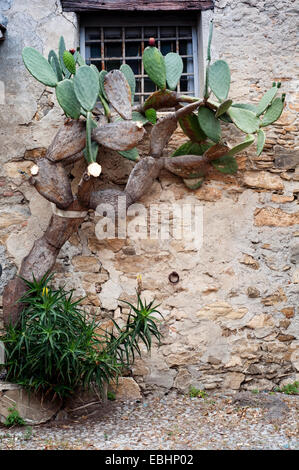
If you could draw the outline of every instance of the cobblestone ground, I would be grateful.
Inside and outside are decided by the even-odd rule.
[[[170,395],[162,397],[151,397],[133,402],[111,402],[93,407],[87,407],[84,414],[80,416],[72,416],[62,421],[55,421],[35,427],[7,428],[0,426],[0,450],[21,449],[35,449],[58,450],[62,449],[119,450],[155,450],[238,449],[254,450],[259,449],[299,449],[299,396],[274,395],[262,393],[256,396],[247,392],[254,400],[237,400],[235,395],[210,396],[203,398],[191,398],[187,396]],[[274,400],[270,408],[260,404],[260,400],[270,398]]]

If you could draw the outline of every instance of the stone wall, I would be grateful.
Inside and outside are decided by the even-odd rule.
[[[185,391],[192,385],[207,389],[227,388],[236,389],[271,389],[276,385],[299,379],[299,339],[298,308],[299,270],[298,154],[296,148],[298,100],[294,53],[295,49],[295,7],[293,1],[255,0],[240,1],[222,0],[215,2],[213,58],[226,58],[232,70],[232,99],[256,102],[274,81],[282,81],[282,88],[287,94],[285,111],[279,121],[268,131],[265,151],[257,158],[254,148],[238,156],[239,170],[237,176],[225,176],[211,170],[203,186],[194,192],[187,190],[180,179],[165,171],[153,185],[149,194],[140,201],[147,207],[153,202],[166,204],[191,202],[203,205],[204,223],[203,248],[198,252],[186,247],[180,240],[149,240],[115,239],[100,241],[95,237],[95,214],[89,213],[78,233],[73,235],[61,251],[55,267],[57,285],[62,284],[75,289],[78,296],[86,295],[85,308],[109,325],[108,314],[120,321],[129,311],[119,299],[135,301],[136,275],[142,274],[144,295],[148,300],[155,296],[165,317],[162,329],[164,335],[161,347],[137,362],[131,371],[145,392],[159,388],[166,391],[172,388]],[[78,29],[75,15],[62,13],[58,3],[50,0],[24,2],[20,0],[2,0],[1,6],[9,20],[7,38],[0,47],[0,79],[5,85],[5,104],[0,105],[1,134],[0,157],[0,259],[3,269],[0,285],[1,289],[15,273],[22,259],[29,251],[35,239],[41,236],[51,216],[51,206],[28,184],[26,174],[35,158],[44,153],[63,118],[51,89],[47,89],[29,76],[22,65],[21,52],[24,46],[33,46],[45,54],[57,45],[59,36],[63,34],[69,47],[77,45]],[[103,168],[101,186],[123,187],[132,164],[109,151],[101,161]],[[169,144],[168,152],[177,147],[185,138],[178,130]],[[73,167],[73,186],[77,183],[83,168],[81,163]],[[241,135],[226,128],[227,139],[233,144]],[[167,278],[173,270],[181,277],[177,284],[171,284]],[[146,139],[141,150],[146,151],[149,143]]]

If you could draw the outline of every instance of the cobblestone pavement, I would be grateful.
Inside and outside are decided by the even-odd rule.
[[[0,450],[19,449],[38,449],[57,450],[61,449],[120,450],[153,450],[240,449],[299,449],[299,397],[276,394],[271,407],[262,405],[260,400],[267,400],[274,395],[262,393],[257,396],[246,392],[254,399],[236,400],[236,395],[209,396],[203,399],[171,394],[161,398],[153,396],[142,400],[131,402],[110,402],[92,407],[87,407],[84,415],[71,417],[62,421],[55,421],[35,427],[12,428],[8,429],[0,425]]]

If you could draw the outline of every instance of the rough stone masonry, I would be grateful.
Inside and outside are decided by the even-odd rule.
[[[229,63],[232,74],[231,94],[234,100],[257,102],[274,81],[280,81],[287,96],[284,114],[268,133],[265,151],[257,158],[254,148],[238,156],[239,172],[234,176],[226,176],[211,170],[203,186],[195,191],[188,191],[179,179],[165,170],[141,202],[147,207],[154,202],[166,204],[190,202],[203,205],[204,233],[203,246],[199,253],[187,249],[180,240],[150,240],[114,239],[99,241],[95,235],[95,214],[89,213],[80,229],[62,249],[55,267],[55,284],[75,289],[78,296],[86,295],[85,308],[109,326],[109,315],[120,321],[129,312],[120,299],[135,301],[136,276],[142,273],[144,296],[148,299],[155,297],[165,317],[162,329],[164,335],[161,347],[137,362],[131,372],[145,393],[157,389],[167,390],[174,388],[184,392],[192,385],[202,389],[269,389],[299,379],[299,268],[299,214],[298,205],[299,177],[297,137],[299,104],[295,54],[296,7],[293,1],[251,0],[236,2],[232,0],[218,0],[213,13],[215,29],[212,55],[214,59],[223,58]],[[3,271],[0,281],[0,295],[4,286],[15,274],[21,261],[47,226],[53,208],[28,184],[26,175],[36,158],[43,154],[64,118],[52,91],[30,77],[23,66],[21,53],[24,46],[33,46],[45,55],[58,44],[59,36],[63,34],[69,48],[78,45],[78,23],[75,14],[62,12],[59,2],[31,0],[30,5],[24,0],[1,0],[2,13],[8,18],[6,38],[0,46],[0,86],[5,89],[4,98],[0,103],[0,195],[0,261]],[[132,164],[112,152],[108,152],[101,162],[103,170],[101,185],[123,188]],[[167,147],[169,153],[185,140],[178,130]],[[74,187],[82,172],[82,162],[74,165],[72,171]],[[179,274],[179,283],[171,284],[167,278],[173,270]],[[228,140],[233,144],[241,136],[227,129]]]

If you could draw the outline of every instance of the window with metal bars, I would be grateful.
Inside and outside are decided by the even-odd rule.
[[[184,66],[183,72],[177,90],[185,94],[193,94],[198,95],[198,64],[197,41],[197,28],[191,25],[160,24],[162,25],[149,26],[145,25],[139,26],[126,25],[116,26],[87,26],[81,29],[81,48],[87,64],[93,64],[97,66],[99,70],[107,70],[118,69],[123,64],[128,64],[134,72],[136,79],[136,88],[135,101],[143,103],[146,98],[156,89],[154,84],[147,76],[145,72],[142,60],[143,49],[147,47],[149,38],[153,36],[156,40],[156,45],[161,51],[164,56],[170,52],[175,52],[179,53],[183,60]]]

